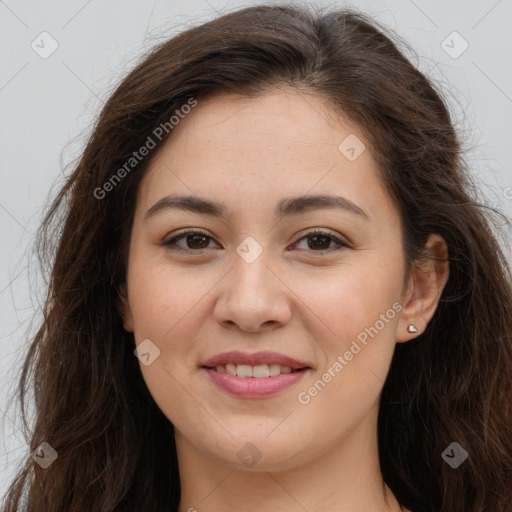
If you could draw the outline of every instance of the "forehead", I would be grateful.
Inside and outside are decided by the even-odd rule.
[[[191,113],[185,116],[173,130],[169,145],[180,144],[183,150],[189,149],[186,144],[194,145],[210,143],[218,148],[241,147],[270,151],[278,150],[282,153],[286,151],[285,144],[290,144],[290,151],[297,151],[297,145],[329,144],[336,143],[341,132],[356,133],[362,139],[361,131],[340,113],[336,112],[333,105],[324,98],[288,87],[283,89],[273,88],[258,96],[251,97],[236,94],[217,93],[207,98],[199,100],[197,105]]]
[[[275,205],[283,198],[308,194],[323,194],[336,193],[352,199],[354,203],[383,201],[390,206],[375,163],[359,128],[336,113],[327,101],[292,89],[284,90],[276,89],[255,98],[229,94],[220,94],[198,101],[198,105],[175,126],[168,140],[155,157],[141,183],[139,198],[148,208],[168,193],[192,194],[213,199],[222,197],[230,215],[238,208],[251,208],[271,202]],[[347,158],[345,140],[357,150],[356,158]]]

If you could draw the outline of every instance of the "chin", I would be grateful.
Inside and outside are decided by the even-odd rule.
[[[289,434],[279,436],[274,433],[266,438],[260,434],[251,437],[246,430],[239,436],[232,432],[234,437],[227,440],[212,440],[210,447],[206,447],[214,459],[234,470],[261,471],[283,471],[300,465],[306,462],[304,458],[304,446]],[[212,445],[221,450],[211,450]],[[287,444],[286,440],[294,442]]]

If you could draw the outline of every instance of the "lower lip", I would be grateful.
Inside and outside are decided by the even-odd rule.
[[[221,372],[203,367],[213,382],[222,390],[234,396],[242,398],[264,398],[274,395],[298,382],[310,370],[307,369],[271,377],[257,378],[232,376],[225,372]]]

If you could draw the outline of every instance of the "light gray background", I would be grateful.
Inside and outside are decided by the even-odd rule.
[[[233,1],[225,3],[215,0],[136,1],[132,0],[56,0],[46,1],[0,0],[0,225],[1,231],[0,262],[0,436],[0,497],[4,494],[18,464],[29,455],[28,447],[19,430],[20,419],[14,406],[9,404],[26,349],[31,319],[39,307],[43,290],[35,265],[28,266],[34,234],[49,193],[64,175],[64,166],[78,156],[89,127],[113,87],[135,63],[138,57],[156,43],[196,23],[202,22],[229,10],[258,3]],[[316,2],[316,5],[344,6],[351,5],[368,13],[394,30],[408,42],[418,55],[417,66],[443,86],[459,129],[463,131],[473,172],[485,188],[488,203],[512,216],[512,0],[438,0],[427,2],[416,0],[368,0],[351,4],[344,2]],[[32,42],[42,52],[51,49],[49,36],[39,36],[46,30],[58,44],[57,50],[45,60],[31,46]],[[466,51],[456,58],[465,44],[469,45]]]

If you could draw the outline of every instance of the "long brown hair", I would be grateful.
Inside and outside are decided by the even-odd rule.
[[[411,63],[383,27],[354,10],[325,11],[285,4],[244,8],[185,31],[153,49],[120,84],[102,109],[82,155],[48,210],[37,239],[42,263],[52,261],[43,321],[29,348],[19,384],[19,397],[26,429],[26,396],[32,377],[36,416],[29,438],[31,452],[45,441],[58,452],[58,458],[45,470],[28,457],[5,497],[2,511],[67,512],[151,511],[176,510],[180,499],[180,485],[172,425],[154,402],[142,378],[132,333],[125,332],[117,309],[118,291],[123,283],[137,187],[154,154],[173,132],[168,128],[152,153],[128,169],[126,163],[154,131],[192,99],[198,101],[220,90],[254,97],[281,83],[321,97],[360,127],[378,164],[387,187],[402,217],[404,253],[409,266],[422,255],[422,249],[430,233],[438,233],[448,242],[450,275],[436,312],[426,331],[413,342],[398,344],[383,391],[378,424],[379,452],[384,479],[401,503],[417,512],[510,512],[512,508],[512,275],[500,245],[494,212],[480,204],[463,157],[462,146],[440,92]],[[455,470],[440,455],[455,441],[469,454],[467,460]]]

